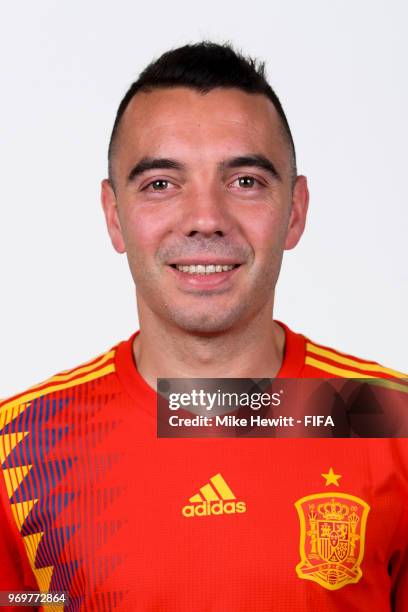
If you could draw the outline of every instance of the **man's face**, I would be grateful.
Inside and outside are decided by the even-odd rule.
[[[116,251],[127,253],[130,268],[136,287],[140,317],[154,317],[190,332],[206,334],[225,331],[246,324],[252,319],[272,312],[274,289],[278,277],[284,249],[295,246],[304,228],[308,197],[305,177],[299,177],[293,188],[290,149],[275,108],[265,96],[234,89],[215,89],[206,94],[180,87],[159,89],[149,93],[139,93],[132,99],[121,121],[113,162],[115,193],[107,180],[102,183],[102,199],[110,235]]]

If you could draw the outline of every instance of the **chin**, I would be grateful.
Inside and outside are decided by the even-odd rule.
[[[167,313],[167,317],[171,319],[172,323],[186,332],[199,335],[201,334],[205,335],[218,334],[226,332],[235,326],[242,317],[242,313],[235,311],[226,312],[225,309],[223,312],[215,313],[181,312],[177,312]]]

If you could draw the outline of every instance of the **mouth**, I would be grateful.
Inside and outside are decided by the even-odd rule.
[[[234,285],[236,276],[244,265],[241,263],[213,261],[203,263],[193,262],[189,261],[182,261],[168,264],[168,268],[174,276],[180,289],[189,293],[193,292],[201,295],[205,294],[222,293],[231,289]]]
[[[227,264],[216,263],[207,265],[201,264],[170,264],[170,267],[178,271],[186,274],[195,275],[206,275],[219,274],[221,273],[230,272],[238,267],[242,264]]]

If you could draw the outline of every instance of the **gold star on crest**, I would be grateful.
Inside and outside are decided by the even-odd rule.
[[[338,480],[343,476],[335,474],[332,467],[331,466],[328,473],[322,473],[321,476],[326,479],[326,486],[333,484],[338,487],[339,485]]]

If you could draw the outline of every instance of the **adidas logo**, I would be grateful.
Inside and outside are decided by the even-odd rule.
[[[210,478],[210,482],[201,487],[198,493],[189,498],[190,504],[185,505],[182,509],[182,515],[188,518],[193,517],[240,513],[246,512],[246,503],[243,501],[237,501],[236,497],[220,473]]]

